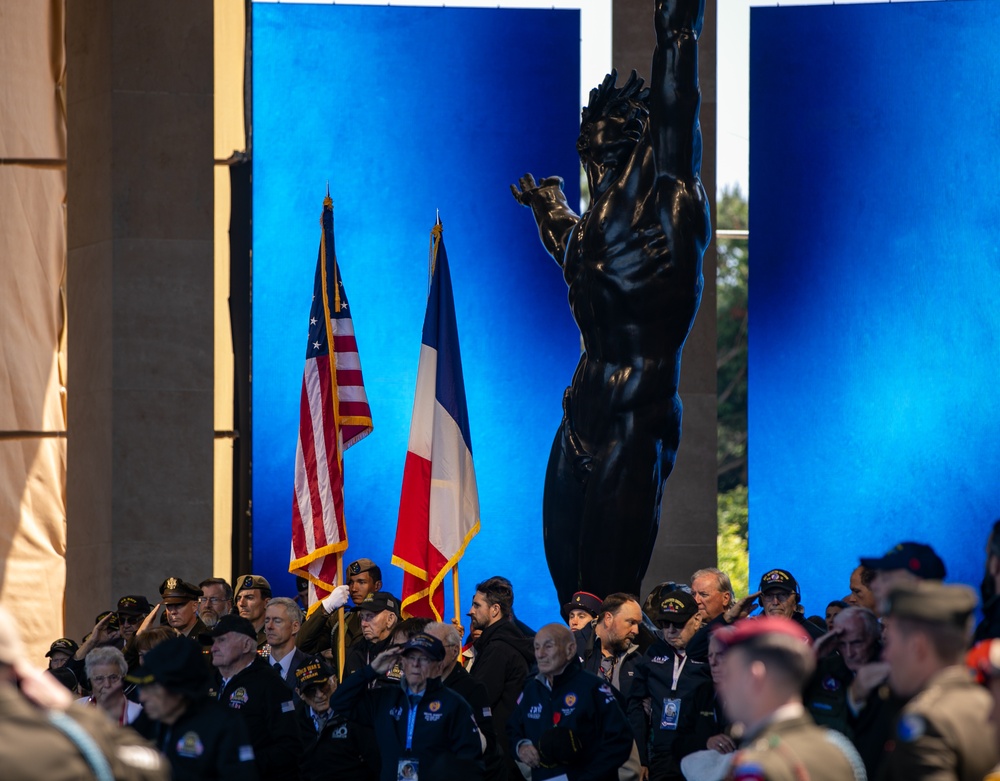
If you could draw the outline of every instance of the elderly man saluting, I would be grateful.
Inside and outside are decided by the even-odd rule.
[[[560,624],[549,624],[540,629],[533,640],[538,675],[528,681],[509,723],[510,740],[520,760],[532,768],[532,781],[573,778],[579,781],[618,781],[618,768],[629,759],[633,742],[630,728],[610,686],[605,680],[583,669],[577,657],[576,641],[568,628]]]
[[[379,653],[372,662],[346,678],[330,699],[330,707],[337,715],[354,716],[359,722],[373,725],[381,755],[380,781],[396,781],[401,778],[428,781],[447,778],[460,778],[464,781],[482,781],[482,745],[471,708],[461,696],[441,684],[440,678],[431,676],[446,655],[441,640],[424,633],[417,633],[403,646],[393,646]],[[403,679],[397,684],[369,690],[369,684],[388,670],[402,656]],[[378,762],[377,757],[366,757],[367,761]]]

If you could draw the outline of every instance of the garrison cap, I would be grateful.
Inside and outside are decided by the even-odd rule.
[[[569,603],[564,604],[561,611],[564,619],[568,620],[569,613],[573,610],[582,610],[587,612],[596,618],[600,613],[600,609],[603,601],[595,595],[589,592],[583,591],[579,591],[574,593]]]
[[[169,577],[159,586],[159,591],[162,603],[166,605],[175,604],[182,604],[196,600],[204,594],[199,587],[175,577]]]
[[[324,684],[332,678],[335,678],[335,674],[328,664],[320,657],[313,657],[302,663],[294,672],[299,689],[304,692],[311,687]]]
[[[772,569],[764,574],[761,579],[758,590],[763,593],[778,588],[799,594],[799,587],[795,578],[790,572],[782,569]]]
[[[929,545],[913,542],[902,542],[888,551],[882,557],[861,558],[860,563],[868,569],[880,571],[904,569],[921,578],[935,580],[943,580],[946,574],[946,569],[942,560]]]
[[[443,644],[440,639],[425,633],[417,633],[410,638],[403,646],[402,655],[408,655],[414,651],[422,653],[433,661],[440,661],[444,659],[445,653]]]
[[[972,589],[965,585],[945,584],[931,580],[908,584],[901,584],[890,592],[887,600],[888,608],[886,615],[896,618],[910,619],[964,628],[979,601]]]
[[[664,595],[657,607],[656,619],[660,625],[666,623],[678,625],[685,625],[689,619],[697,613],[699,609],[696,601],[692,595],[684,591],[674,590]]]
[[[353,609],[355,611],[369,611],[374,613],[378,613],[387,610],[392,611],[398,618],[400,615],[399,601],[389,592],[381,591],[369,593],[362,602],[356,605]]]
[[[355,576],[368,571],[375,569],[377,565],[370,559],[366,558],[361,558],[348,565],[347,570],[348,575]]]
[[[139,595],[127,595],[120,598],[117,605],[117,613],[122,614],[136,616],[146,616],[151,612],[152,607],[145,596]]]
[[[235,591],[236,595],[245,590],[259,589],[263,595],[270,596],[272,592],[269,582],[263,576],[247,574],[238,578],[236,584]]]
[[[69,654],[70,656],[74,655],[79,648],[78,642],[66,637],[55,640],[50,646],[50,650],[44,655],[51,658],[53,654],[60,652]]]
[[[208,671],[203,656],[201,646],[191,638],[178,636],[166,640],[148,651],[144,656],[140,667],[125,677],[127,681],[141,685],[160,684],[170,691],[196,697],[205,693],[208,688]]]
[[[214,639],[226,634],[233,632],[245,635],[257,641],[257,632],[249,620],[234,613],[221,616],[216,624],[206,633],[200,634],[198,640],[205,645],[210,645]]]

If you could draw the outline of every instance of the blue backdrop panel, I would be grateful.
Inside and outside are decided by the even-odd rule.
[[[255,4],[253,10],[254,59],[253,566],[284,594],[295,590],[288,567],[294,458],[307,324],[320,231],[319,220],[327,180],[334,200],[337,253],[350,302],[375,429],[345,455],[348,561],[365,555],[382,564],[386,588],[399,594],[403,574],[390,565],[428,286],[427,238],[440,208],[454,285],[474,453],[481,501],[482,529],[461,565],[463,607],[468,606],[476,580],[504,573],[515,583],[517,614],[536,623],[554,618],[555,595],[543,558],[540,511],[544,469],[561,413],[561,398],[579,355],[579,340],[559,268],[543,253],[530,212],[516,204],[508,188],[524,172],[564,175],[571,204],[579,200],[576,142],[579,126],[579,11],[416,8]]]
[[[849,573],[861,555],[877,555],[903,539],[929,542],[944,557],[951,579],[979,585],[989,525],[1000,515],[1000,309],[995,302],[1000,285],[1000,63],[994,49],[1000,34],[1000,6],[986,0],[753,9],[751,19],[751,207],[750,452],[751,582],[771,567],[788,567],[800,579],[807,611],[821,614],[827,601],[847,594]]]

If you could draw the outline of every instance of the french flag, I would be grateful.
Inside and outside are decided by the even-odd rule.
[[[417,380],[392,563],[404,569],[402,608],[406,615],[442,619],[444,608],[442,581],[460,559],[480,527],[479,505],[451,279],[439,222],[432,231],[432,278],[423,328]]]

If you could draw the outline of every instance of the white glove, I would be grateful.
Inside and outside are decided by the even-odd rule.
[[[341,585],[334,588],[330,594],[322,600],[322,604],[327,613],[332,613],[347,603],[349,596],[349,586],[345,585]]]

